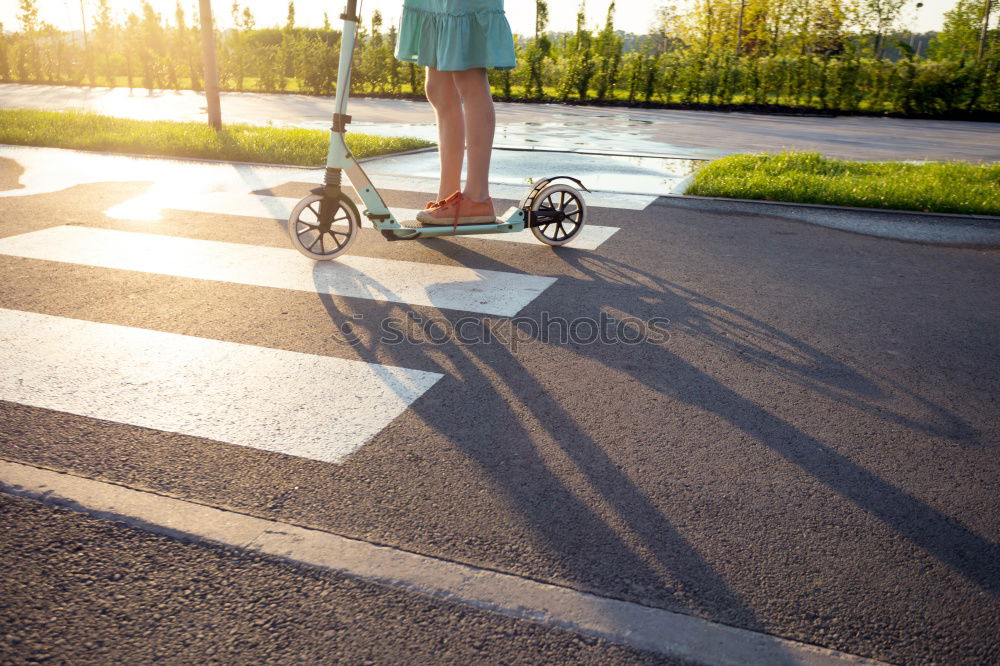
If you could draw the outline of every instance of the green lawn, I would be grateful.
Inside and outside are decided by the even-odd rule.
[[[981,164],[957,162],[938,162],[919,164],[896,162],[853,162],[823,158],[819,153],[784,152],[779,154],[743,154],[730,156],[713,161],[699,169],[686,195],[750,199],[962,214],[1000,215],[1000,164]]]
[[[55,147],[121,153],[203,158],[307,166],[320,166],[325,164],[329,140],[329,131],[242,125],[226,125],[221,132],[216,132],[206,124],[194,122],[141,121],[77,112],[54,112],[0,109],[0,143],[22,145]],[[346,141],[356,157],[361,158],[404,151],[434,145],[429,142],[411,138],[385,137],[348,133]]]

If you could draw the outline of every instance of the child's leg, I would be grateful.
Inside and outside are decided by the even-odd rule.
[[[462,101],[450,72],[441,72],[428,66],[425,89],[425,94],[435,111],[439,135],[440,179],[438,199],[442,200],[461,189],[461,175],[465,144],[465,131],[462,107]]]
[[[464,108],[465,131],[468,154],[468,164],[466,184],[463,194],[474,201],[484,201],[489,198],[488,176],[495,130],[495,111],[486,69],[478,69],[452,72],[454,83],[461,97]]]

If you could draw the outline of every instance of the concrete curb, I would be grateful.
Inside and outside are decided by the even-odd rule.
[[[416,154],[431,152],[436,152],[438,149],[438,145],[432,146],[393,153],[390,153],[363,158],[358,159],[358,163],[362,164],[386,159]],[[326,167],[317,167],[321,169]]]
[[[296,169],[306,171],[321,171],[325,169],[324,165],[311,166],[232,160],[227,160],[211,158],[176,156],[138,153],[131,153],[85,149],[68,148],[55,146],[44,146],[17,144],[6,144],[0,143],[4,147],[53,150],[61,150],[73,152],[106,156],[113,156],[142,159],[164,160],[257,167],[284,169]],[[426,152],[437,151],[437,145],[411,150],[372,156],[358,159],[361,164],[378,160]]]
[[[319,568],[417,594],[445,600],[543,625],[582,633],[643,650],[707,666],[839,666],[845,664],[879,666],[875,660],[660,609],[606,597],[522,577],[361,541],[314,529],[264,519],[153,493],[0,459],[0,492],[60,507],[165,536],[226,546],[247,552],[260,553],[302,565]]]
[[[957,247],[982,248],[1000,248],[1000,217],[945,214],[783,202],[690,196],[675,192],[661,196],[651,206],[677,207],[704,212],[728,215],[776,217],[854,233],[901,241]]]

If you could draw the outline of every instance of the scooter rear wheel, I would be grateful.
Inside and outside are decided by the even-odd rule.
[[[287,230],[292,244],[301,254],[318,261],[332,260],[347,251],[359,233],[360,225],[360,218],[357,208],[351,199],[342,193],[338,198],[328,202],[329,211],[322,211],[323,195],[311,194],[300,201],[291,212],[287,226]]]
[[[531,228],[532,234],[541,242],[551,246],[563,246],[579,235],[585,221],[587,210],[582,194],[572,186],[560,183],[545,188],[534,200],[532,207],[540,224]]]

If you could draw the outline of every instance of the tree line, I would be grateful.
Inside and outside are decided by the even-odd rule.
[[[988,0],[959,0],[947,14],[943,30],[929,38],[896,30],[906,0],[698,0],[682,14],[670,5],[661,5],[648,35],[627,35],[615,29],[616,2],[611,2],[601,28],[589,29],[583,2],[576,17],[576,29],[567,33],[550,32],[547,1],[536,0],[535,34],[515,37],[518,68],[490,73],[497,96],[505,99],[724,107],[747,105],[932,116],[1000,112],[1000,43]],[[179,0],[171,17],[160,15],[144,0],[137,11],[114,17],[106,0],[100,0],[82,35],[63,32],[38,20],[37,0],[19,0],[19,31],[0,30],[0,81],[163,89],[202,89],[203,75],[197,18],[186,16]],[[289,2],[286,25],[259,29],[252,12],[236,0],[230,8],[234,28],[216,34],[220,85],[223,90],[328,94],[335,92],[340,36],[325,14],[321,28],[297,27],[294,1]],[[423,89],[423,69],[395,60],[396,27],[385,25],[378,11],[359,28],[352,80],[352,93],[375,95],[419,95]]]

